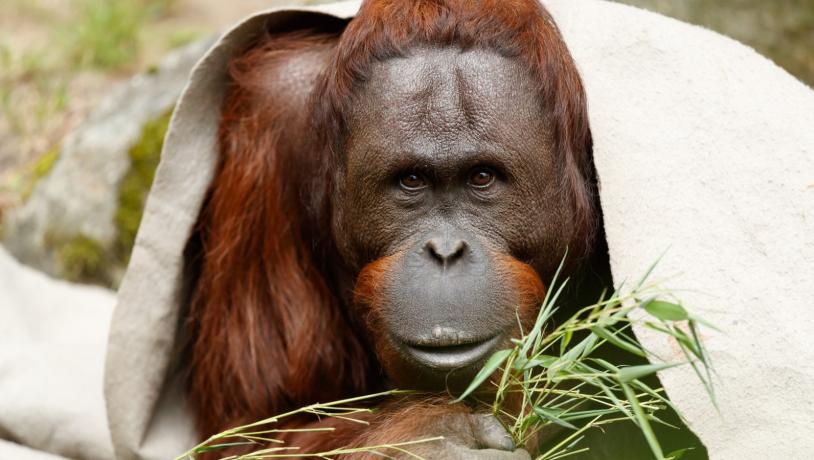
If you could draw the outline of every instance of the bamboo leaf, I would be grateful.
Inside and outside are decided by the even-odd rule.
[[[711,323],[705,320],[704,319],[694,315],[690,315],[689,319],[694,322],[704,326],[717,332],[722,332],[721,330]]]
[[[641,357],[646,357],[645,352],[639,347],[630,342],[619,337],[616,333],[612,333],[601,327],[595,326],[590,329],[593,333],[617,347],[628,352]]]
[[[616,366],[603,359],[597,358],[592,358],[593,361],[599,364],[609,370],[613,372],[618,372],[619,368]]]
[[[545,355],[539,355],[525,362],[522,367],[519,367],[519,370],[526,370],[531,369],[535,367],[549,367],[559,359],[555,356]]]
[[[653,300],[642,305],[643,307],[648,313],[657,318],[664,321],[680,321],[689,319],[689,314],[682,306],[674,303],[658,300]]]
[[[573,331],[572,329],[568,329],[564,334],[560,342],[560,355],[564,354],[573,336]]]
[[[500,350],[494,353],[487,361],[482,369],[478,373],[469,386],[464,392],[456,401],[459,402],[468,396],[497,370],[505,360],[509,357],[513,350],[505,349],[507,350]]]
[[[530,346],[539,344],[543,325],[556,310],[555,306],[557,298],[567,284],[567,280],[561,284],[552,298],[552,288],[556,285],[561,272],[564,266],[568,251],[566,251],[554,275],[549,289],[546,289],[541,311],[532,329],[529,333],[519,355],[527,357]]]
[[[666,251],[660,255],[646,271],[644,275],[640,279],[636,285],[633,291],[637,290],[643,286],[645,282],[652,274],[658,264],[663,258],[667,251]]]
[[[663,452],[660,445],[650,424],[647,416],[640,404],[638,399],[635,393],[628,385],[623,383],[622,388],[630,405],[633,410],[635,418],[647,441],[653,453],[657,460],[665,460]]]
[[[587,358],[595,349],[597,345],[599,338],[596,334],[589,334],[584,341],[582,349],[578,359],[581,360]]]
[[[671,363],[667,364],[654,364],[631,366],[620,368],[616,376],[620,383],[626,384],[627,383],[655,373],[662,370],[678,366],[684,363]]]
[[[678,460],[682,458],[686,453],[694,449],[694,448],[690,447],[689,448],[685,448],[673,451],[666,455],[669,460]]]
[[[556,409],[550,408],[546,408],[538,406],[533,408],[534,413],[539,417],[566,428],[577,430],[577,427],[561,418],[563,411]]]

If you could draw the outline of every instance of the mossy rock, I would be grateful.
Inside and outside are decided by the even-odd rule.
[[[25,166],[20,172],[11,175],[11,179],[6,183],[0,183],[0,188],[9,190],[24,203],[30,198],[39,181],[47,176],[53,169],[60,155],[61,149],[61,145],[55,145],[30,164]],[[4,238],[5,234],[5,230],[3,218],[3,210],[0,206],[0,239]]]
[[[129,150],[130,168],[121,181],[118,192],[118,207],[115,214],[114,219],[118,233],[114,248],[114,253],[117,260],[125,266],[128,261],[134,244],[137,231],[140,224],[146,199],[149,193],[160,158],[161,151],[173,110],[169,110],[164,115],[145,124],[138,143]]]
[[[45,236],[45,245],[55,252],[60,276],[68,281],[114,286],[127,264],[135,241],[135,237],[142,218],[143,210],[159,162],[165,134],[168,128],[172,109],[161,116],[145,124],[138,141],[128,152],[130,167],[119,184],[117,200],[118,205],[114,217],[117,234],[112,249],[83,233],[72,235],[50,233]],[[34,169],[43,175],[48,173],[44,161],[42,166]]]
[[[107,268],[110,262],[107,252],[101,244],[86,235],[81,234],[58,242],[52,240],[60,238],[51,238],[52,242],[57,248],[56,252],[62,274],[65,279],[76,282],[84,282],[107,285],[111,282]]]
[[[142,211],[151,186],[170,117],[170,110],[186,86],[190,70],[212,44],[213,39],[207,38],[174,51],[159,63],[152,72],[145,73],[115,87],[77,129],[66,136],[60,147],[54,149],[16,175],[9,187],[15,202],[22,205],[4,209],[2,241],[5,248],[21,262],[57,278],[67,277],[75,281],[99,282],[115,288],[126,268],[141,219]],[[96,246],[105,248],[106,257],[97,257]],[[22,191],[31,196],[22,202]]]

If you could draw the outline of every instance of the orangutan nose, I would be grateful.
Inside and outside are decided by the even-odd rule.
[[[464,257],[468,246],[464,240],[455,238],[439,237],[434,237],[427,241],[425,248],[430,257],[444,268],[448,268]]]

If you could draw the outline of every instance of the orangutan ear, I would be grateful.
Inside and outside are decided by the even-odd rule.
[[[370,361],[320,269],[327,262],[314,260],[314,240],[325,236],[327,229],[314,228],[305,214],[302,189],[309,169],[325,151],[318,147],[310,120],[310,98],[315,82],[332,55],[338,34],[300,31],[265,38],[231,63],[229,71],[231,82],[223,107],[219,133],[221,160],[199,223],[201,247],[200,273],[192,294],[190,313],[192,367],[188,393],[202,435],[209,435],[243,423],[257,420],[314,402],[334,400],[351,393],[366,393]]]

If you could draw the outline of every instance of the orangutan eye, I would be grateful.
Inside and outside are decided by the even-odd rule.
[[[427,182],[424,177],[424,176],[419,173],[411,171],[403,174],[400,178],[399,182],[401,187],[409,191],[414,191],[422,189],[427,186]]]
[[[496,175],[493,170],[487,167],[475,167],[470,173],[468,181],[471,186],[478,188],[486,188],[493,184]]]

